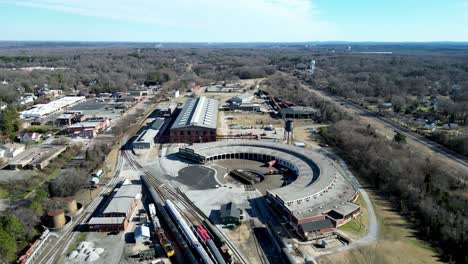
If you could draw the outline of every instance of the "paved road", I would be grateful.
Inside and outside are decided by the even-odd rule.
[[[386,126],[391,128],[395,131],[429,148],[435,152],[440,154],[458,163],[463,166],[468,167],[468,158],[449,149],[433,141],[428,139],[421,135],[414,132],[387,118],[383,117],[360,106],[348,100],[335,95],[329,92],[322,88],[315,88],[313,89],[308,86],[310,90],[317,91],[324,94],[329,97],[333,98],[338,102],[351,108],[357,111],[368,118],[372,119]]]
[[[325,150],[322,152],[326,152],[329,157],[333,157],[333,159],[337,160],[340,166],[336,167],[358,190],[366,205],[368,213],[368,233],[363,237],[357,240],[353,241],[349,245],[330,250],[324,251],[320,251],[316,258],[320,256],[332,254],[372,243],[373,242],[377,241],[379,232],[379,226],[375,212],[371,201],[366,191],[352,173],[349,169],[345,162],[338,156],[332,153]]]

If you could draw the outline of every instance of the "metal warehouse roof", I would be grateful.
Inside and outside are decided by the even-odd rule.
[[[157,118],[152,122],[151,127],[152,129],[156,130],[160,130],[164,124],[165,123],[165,119],[163,118]]]
[[[330,219],[325,219],[323,220],[315,221],[302,224],[301,226],[304,232],[308,232],[320,230],[328,228],[333,228],[333,224]]]
[[[125,217],[93,217],[89,220],[88,224],[91,225],[99,225],[116,224],[121,224],[125,221]]]
[[[44,116],[55,112],[84,100],[85,100],[85,96],[76,96],[78,97],[71,96],[67,96],[51,102],[50,102],[46,104],[38,104],[34,106],[34,108],[20,112],[21,119],[22,118],[40,118]]]
[[[117,213],[121,213],[126,214],[130,210],[135,199],[138,199],[141,195],[141,185],[133,184],[126,184],[128,185],[123,185],[117,190],[112,199],[105,209],[104,208],[103,214]]]
[[[144,130],[137,138],[134,142],[137,143],[147,142],[148,143],[152,143],[154,142],[154,138],[158,135],[159,131],[160,130],[150,129],[146,129],[148,130]]]
[[[187,101],[184,106],[182,110],[175,121],[171,129],[176,129],[188,127],[202,127],[216,129],[217,125],[218,101],[214,99],[210,99],[205,97],[201,97],[197,98],[192,98]]]
[[[223,204],[220,209],[220,217],[221,219],[227,217],[228,217],[240,218],[240,211],[237,207],[235,203],[230,202],[226,204]]]

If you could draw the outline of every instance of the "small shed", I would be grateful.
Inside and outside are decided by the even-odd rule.
[[[220,209],[220,219],[221,223],[226,225],[231,224],[239,225],[240,223],[240,210],[235,203],[231,202],[222,205]]]
[[[145,223],[140,226],[137,227],[134,232],[135,239],[137,243],[144,243],[144,242],[149,240],[151,236],[149,227],[147,223]]]

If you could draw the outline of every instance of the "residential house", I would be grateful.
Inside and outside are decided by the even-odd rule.
[[[23,134],[20,138],[21,142],[25,142],[29,141],[33,142],[37,142],[42,138],[42,134],[35,132],[31,133],[27,133]]]

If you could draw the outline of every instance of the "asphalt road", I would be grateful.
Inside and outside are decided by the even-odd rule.
[[[335,95],[321,88],[313,89],[318,91],[355,110],[361,113],[362,115],[374,120],[388,127],[390,127],[395,131],[429,148],[433,151],[442,155],[468,168],[468,158],[449,149],[433,141],[428,139],[423,136],[412,131],[398,124],[393,121],[381,116],[366,109],[348,100]]]

